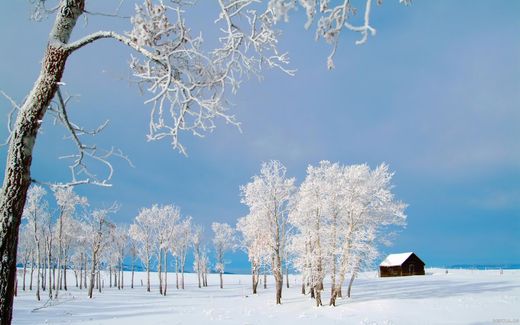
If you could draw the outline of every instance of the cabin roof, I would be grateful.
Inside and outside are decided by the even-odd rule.
[[[392,254],[388,255],[385,259],[380,265],[381,266],[399,266],[403,264],[412,254],[415,254],[412,252],[405,252],[407,253]]]

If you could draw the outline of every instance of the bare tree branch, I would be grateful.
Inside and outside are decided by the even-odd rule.
[[[3,143],[0,144],[0,147],[3,147],[9,144],[13,130],[13,124],[15,120],[15,116],[18,111],[20,110],[20,106],[8,95],[3,91],[1,89],[0,92],[10,103],[12,107],[11,111],[8,114],[7,126],[8,130],[8,135],[6,139]]]
[[[113,167],[110,161],[110,157],[117,157],[123,159],[133,168],[133,164],[129,159],[121,150],[113,148],[109,150],[100,150],[94,145],[87,145],[82,142],[80,138],[83,135],[96,136],[108,125],[108,120],[94,130],[87,130],[78,126],[70,121],[68,116],[66,107],[71,97],[64,98],[60,89],[58,87],[57,94],[57,107],[52,110],[56,114],[58,119],[70,133],[70,138],[74,143],[77,149],[77,153],[60,157],[58,159],[72,159],[72,163],[69,167],[72,178],[70,182],[58,186],[66,186],[86,184],[92,184],[102,186],[111,186],[110,181],[113,175]],[[103,165],[108,171],[107,175],[101,179],[89,170],[87,158]],[[87,177],[83,179],[78,179],[78,177],[83,175]]]

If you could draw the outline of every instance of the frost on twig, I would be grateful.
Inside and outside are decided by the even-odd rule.
[[[376,31],[369,20],[373,0],[218,0],[218,15],[214,21],[219,33],[217,47],[210,51],[204,50],[202,34],[192,33],[185,22],[185,12],[193,2],[189,0],[144,0],[143,4],[135,6],[135,13],[131,18],[132,30],[124,34],[108,31],[97,31],[65,46],[70,53],[99,39],[112,38],[131,48],[138,53],[131,57],[130,65],[133,75],[140,87],[152,95],[144,102],[151,105],[149,128],[147,137],[149,141],[169,138],[173,147],[186,155],[186,150],[179,137],[183,131],[202,137],[214,129],[218,119],[239,127],[239,123],[229,109],[230,104],[226,100],[227,95],[236,93],[243,79],[252,76],[260,77],[264,68],[278,68],[291,76],[295,71],[288,68],[289,56],[278,48],[280,32],[276,25],[281,21],[288,21],[290,12],[300,5],[307,15],[306,29],[316,21],[316,38],[322,38],[334,47],[327,59],[327,65],[330,70],[335,66],[333,61],[341,31],[345,29],[360,34],[360,38],[355,44],[364,44]],[[352,22],[358,11],[353,2],[362,10],[362,22],[357,24]],[[32,0],[38,5],[44,5],[47,0]],[[399,0],[401,4],[409,4],[411,0]],[[118,10],[112,16],[121,17]]]
[[[65,187],[83,184],[91,184],[108,187],[111,186],[110,182],[113,175],[113,167],[110,161],[111,157],[117,157],[126,161],[129,165],[133,167],[132,163],[129,159],[121,150],[113,148],[108,150],[100,149],[95,145],[86,144],[81,140],[85,136],[96,136],[106,128],[108,120],[93,130],[89,130],[77,125],[70,120],[67,111],[67,105],[73,97],[69,96],[64,98],[60,89],[58,89],[56,99],[49,109],[55,116],[57,121],[63,125],[70,134],[67,138],[73,141],[76,147],[76,153],[60,157],[60,159],[69,159],[72,161],[69,167],[71,174],[71,181],[65,184],[52,184],[56,187]],[[106,170],[105,175],[101,177],[94,173],[90,165],[95,163],[100,164]]]
[[[133,30],[126,34],[132,45],[144,56],[132,57],[130,65],[141,86],[153,94],[146,102],[152,105],[149,128],[148,140],[157,140],[170,137],[173,147],[186,154],[185,148],[179,140],[180,131],[187,131],[198,136],[203,136],[215,128],[215,122],[219,118],[228,123],[239,126],[234,116],[229,113],[229,104],[225,98],[225,94],[237,92],[242,78],[252,75],[260,76],[261,69],[265,66],[279,68],[288,73],[293,73],[285,67],[288,62],[287,54],[279,52],[277,48],[277,33],[273,28],[275,21],[272,10],[268,9],[262,13],[258,13],[252,8],[256,1],[228,0],[219,0],[220,14],[216,21],[222,34],[217,48],[212,51],[206,52],[202,49],[203,39],[201,35],[192,35],[190,29],[185,24],[183,7],[186,3],[182,1],[172,1],[172,7],[162,2],[155,3],[151,0],[147,0],[140,6],[136,6],[136,15],[132,18]],[[141,49],[147,50],[151,55],[146,55]],[[168,16],[169,12],[174,13],[173,17]]]
[[[49,14],[51,14],[57,11],[59,7],[60,6],[56,5],[54,7],[50,7],[49,8],[48,3],[53,1],[45,0],[29,0],[29,1],[31,5],[31,11],[30,18],[33,20],[38,22],[43,20],[47,18]]]
[[[8,131],[8,135],[5,141],[4,142],[0,144],[0,147],[6,146],[9,144],[13,130],[13,125],[15,121],[16,114],[20,109],[20,105],[17,104],[15,100],[11,98],[11,97],[1,90],[0,89],[0,94],[6,98],[10,103],[12,107],[10,112],[8,113],[7,126]]]
[[[309,28],[315,19],[317,13],[319,12],[320,16],[317,20],[316,35],[316,39],[322,38],[327,42],[332,45],[332,50],[327,59],[327,66],[330,70],[334,68],[334,64],[333,60],[342,30],[346,29],[360,34],[361,38],[354,43],[357,45],[361,45],[367,42],[369,36],[374,36],[377,30],[371,25],[370,18],[372,4],[372,0],[355,1],[351,0],[343,0],[339,1],[331,0],[315,0],[299,0],[301,6],[305,9],[308,19],[305,28]],[[358,7],[355,7],[353,3],[360,3],[359,8],[362,8],[363,16],[362,24],[358,25],[351,22],[352,18],[358,14]],[[399,0],[401,4],[409,5],[412,0]],[[383,1],[377,0],[379,6]],[[270,0],[279,2],[282,0]]]

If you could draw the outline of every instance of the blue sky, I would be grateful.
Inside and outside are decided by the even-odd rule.
[[[118,147],[129,155],[136,167],[132,168],[120,161],[114,161],[116,169],[112,188],[82,187],[77,191],[89,197],[92,206],[108,205],[115,200],[123,206],[113,220],[127,223],[144,207],[156,203],[174,203],[208,229],[212,220],[233,223],[248,211],[240,202],[239,187],[258,171],[262,160],[279,159],[299,182],[304,178],[306,166],[324,160],[338,161],[344,164],[367,163],[373,166],[386,161],[395,172],[394,183],[397,197],[408,204],[408,225],[386,252],[415,251],[428,265],[520,263],[520,103],[520,1],[414,1],[411,7],[400,6],[397,1],[386,0],[383,6],[374,9],[372,20],[378,34],[362,46],[354,46],[356,35],[343,35],[335,60],[336,70],[326,70],[327,44],[314,41],[314,34],[303,29],[304,17],[302,9],[293,14],[289,23],[280,25],[284,32],[280,46],[291,54],[291,66],[299,70],[294,78],[279,71],[266,71],[263,81],[252,79],[245,82],[238,95],[230,98],[243,131],[219,122],[216,131],[203,139],[182,135],[190,156],[185,157],[172,150],[167,141],[146,143],[149,108],[142,103],[147,99],[128,80],[130,50],[108,40],[99,42],[73,55],[69,60],[63,80],[69,93],[82,95],[70,108],[70,114],[75,121],[92,127],[107,119],[111,121],[109,129],[95,141],[101,147]],[[36,80],[52,19],[39,23],[29,21],[29,1],[5,1],[0,4],[0,88],[20,102]],[[70,144],[62,140],[64,133],[48,119],[37,142],[32,172],[34,178],[44,181],[67,181],[67,166],[56,157],[71,151]],[[110,25],[120,31],[131,29],[124,21],[93,18],[77,28],[73,38]],[[190,16],[194,26],[210,32],[206,39],[211,40],[211,9]],[[247,269],[247,260],[242,254],[234,254],[228,269],[232,271]],[[5,125],[9,102],[1,100],[0,122]],[[0,168],[4,169],[6,149],[0,149]],[[6,136],[6,127],[1,127],[0,136]]]

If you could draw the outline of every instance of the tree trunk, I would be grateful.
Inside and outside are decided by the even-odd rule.
[[[135,260],[136,259],[132,258],[132,266],[131,281],[131,287],[133,290],[134,286],[134,278],[135,264]]]
[[[22,278],[23,276],[22,290],[25,291],[26,287],[26,277],[27,265],[27,261],[25,261],[23,269],[23,273]]]
[[[163,294],[162,285],[162,272],[161,268],[162,262],[162,249],[159,250],[158,263],[158,268],[159,286],[159,292],[161,296]]]
[[[51,241],[48,246],[49,246],[48,251],[48,260],[47,264],[48,264],[47,270],[48,274],[48,281],[47,285],[49,290],[48,289],[49,298],[52,299],[52,281],[51,262],[52,255],[51,251],[52,243]]]
[[[181,287],[184,291],[185,288],[184,273],[185,272],[184,268],[184,264],[182,262],[181,265]]]
[[[29,290],[33,291],[32,290],[33,286],[34,267],[34,263],[35,265],[34,258],[34,252],[32,253],[31,268],[30,279],[29,286]]]
[[[253,294],[257,294],[257,290],[259,279],[258,268],[254,266],[252,268],[252,288]]]
[[[150,262],[148,257],[146,264],[147,274],[147,292],[150,292]]]
[[[84,10],[84,0],[62,1],[61,2],[42,63],[40,74],[25,102],[19,110],[14,128],[10,138],[3,184],[0,195],[0,325],[11,324],[14,288],[16,277],[16,260],[19,228],[28,189],[31,182],[30,170],[33,150],[37,134],[46,111],[56,91],[64,70],[69,51],[63,47],[68,41],[77,20]]]
[[[175,259],[175,264],[176,280],[176,289],[179,289],[179,282],[178,269],[179,271],[178,264],[178,256],[176,256]],[[200,287],[200,273],[198,273],[199,283],[199,289]]]
[[[89,298],[92,298],[93,294],[94,285],[95,277],[95,270],[96,258],[95,254],[93,254],[92,259],[92,263],[90,275],[90,283],[88,289],[88,294]],[[86,275],[86,272],[85,273]]]
[[[350,298],[351,296],[351,290],[354,280],[356,276],[356,274],[357,273],[353,272],[351,278],[349,282],[349,284],[347,292],[347,297]]]
[[[164,280],[164,286],[163,295],[166,296],[167,290],[167,282],[168,276],[167,259],[167,251],[165,251],[164,258],[165,275]]]
[[[288,265],[286,264],[285,272],[286,278],[286,286],[287,288],[291,287],[289,285],[289,280],[288,269]]]
[[[63,271],[63,280],[64,290],[67,291],[67,261],[68,263],[67,257],[67,253],[66,253],[64,258]]]
[[[124,287],[124,273],[123,258],[121,258],[120,261],[120,271],[121,269],[120,280],[121,283],[120,286],[122,290]],[[123,256],[123,254],[120,255]]]
[[[80,257],[79,276],[79,288],[82,289],[83,273],[83,253],[80,253]]]
[[[58,271],[57,280],[55,276],[54,275],[54,280],[56,285],[55,288],[55,298],[58,298],[59,292],[62,289],[61,284],[61,279],[62,257],[63,254],[62,249],[62,243],[63,215],[63,211],[62,211],[59,216],[58,225],[58,244],[57,267]],[[53,270],[53,274],[55,272],[54,268]]]
[[[84,264],[83,271],[84,269],[83,276],[83,282],[84,280],[83,286],[86,290],[87,286],[87,257],[85,253],[84,260]]]
[[[283,285],[283,273],[280,256],[277,252],[273,258],[273,266],[272,264],[273,274],[275,279],[276,285],[276,304],[281,304],[282,291]]]
[[[112,268],[113,267],[109,266],[109,288],[112,288]]]
[[[95,270],[95,289],[98,289],[99,287],[99,272],[98,274],[97,270]]]
[[[56,291],[57,291],[56,288],[57,288],[56,283],[56,266],[57,265],[53,264],[52,273],[52,289]]]
[[[317,307],[322,306],[321,294],[321,290],[319,287],[319,283],[314,289],[315,294],[315,298],[316,304]]]
[[[220,278],[220,288],[223,289],[223,272],[221,271],[219,272]]]
[[[339,296],[340,298],[339,294],[341,290],[341,287],[335,286],[332,288],[331,296],[329,304],[331,306],[336,306],[336,300]]]
[[[41,269],[40,256],[40,252],[39,241],[37,244],[37,273],[36,292],[36,297],[39,302],[40,300],[40,279]]]
[[[281,304],[282,293],[282,289],[283,285],[282,281],[276,281],[276,304]]]
[[[100,266],[101,268],[100,264],[102,263],[98,263],[97,276],[97,288],[99,293],[103,292],[102,291],[101,279]]]
[[[198,256],[197,259],[196,266],[197,270],[198,286],[200,289],[201,287],[201,270],[200,263],[198,259],[200,258]]]

